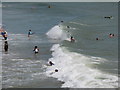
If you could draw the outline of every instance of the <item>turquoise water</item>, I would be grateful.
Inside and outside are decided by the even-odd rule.
[[[80,2],[78,3],[3,3],[2,13],[3,17],[3,27],[7,30],[8,34],[9,50],[8,54],[3,54],[3,88],[12,87],[54,87],[59,87],[80,88],[88,88],[95,87],[93,88],[110,87],[117,87],[118,79],[117,75],[118,67],[118,15],[117,11],[118,7],[118,3],[87,3]],[[36,44],[40,50],[39,54],[35,55],[32,50]],[[46,65],[49,59],[55,63],[55,66],[47,67]],[[28,39],[27,35],[29,29],[36,33],[29,38]],[[76,42],[72,43],[69,40],[70,36],[74,36]],[[59,69],[59,72],[51,74],[55,68]],[[109,36],[110,33],[113,33],[115,36],[111,38]],[[104,17],[106,16],[114,16],[110,19]],[[51,8],[47,8],[50,4]],[[61,21],[65,21],[62,24]],[[67,28],[68,25],[71,28]],[[97,37],[100,40],[96,40]]]

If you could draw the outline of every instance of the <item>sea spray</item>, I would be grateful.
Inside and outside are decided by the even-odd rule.
[[[67,37],[67,35],[64,30],[63,31],[59,25],[57,25],[53,27],[45,34],[50,38],[53,39],[65,40]]]
[[[94,68],[94,69],[87,65],[91,64],[89,63],[94,64],[91,62],[93,62],[97,61],[100,65],[101,61],[104,62],[106,61],[106,59],[100,58],[89,56],[84,55],[73,52],[69,52],[66,48],[61,47],[59,44],[55,44],[51,49],[52,53],[52,58],[48,59],[51,61],[55,63],[56,64],[47,68],[46,74],[51,77],[58,78],[58,80],[65,82],[62,86],[62,87],[77,88],[114,88],[118,87],[117,81],[118,83],[118,77],[114,75],[110,75],[107,73],[106,73]],[[57,67],[58,71],[58,72],[55,73],[54,71]]]

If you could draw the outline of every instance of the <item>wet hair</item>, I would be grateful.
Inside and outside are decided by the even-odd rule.
[[[95,39],[98,40],[98,38]]]
[[[37,46],[34,47],[37,48]]]
[[[51,8],[50,4],[48,7],[49,8]]]
[[[73,39],[73,36],[71,36],[71,39]]]
[[[55,72],[58,72],[58,69],[55,69]]]

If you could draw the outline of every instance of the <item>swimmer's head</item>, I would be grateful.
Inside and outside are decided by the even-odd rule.
[[[34,47],[37,48],[37,46]]]

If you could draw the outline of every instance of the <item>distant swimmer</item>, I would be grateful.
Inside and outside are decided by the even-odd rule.
[[[29,38],[30,36],[31,35],[35,34],[30,30],[29,29],[28,36]]]
[[[48,7],[49,8],[51,8],[50,4]]]
[[[8,42],[6,40],[4,43],[4,49],[6,53],[8,50]]]
[[[39,51],[39,49],[36,45],[33,50],[36,55]]]
[[[72,41],[70,42],[75,42],[75,40],[72,35],[70,39]]]
[[[115,35],[110,33],[109,36],[110,38],[115,37],[113,36]]]
[[[64,21],[61,21],[62,24]]]
[[[55,64],[51,61],[49,61],[49,65],[51,66]]]
[[[99,40],[97,37],[96,40]]]
[[[112,34],[113,37],[116,35]]]
[[[67,26],[67,28],[70,28],[70,26]]]
[[[55,72],[58,72],[58,69],[55,69]]]
[[[113,17],[111,16],[105,16],[107,17],[103,17],[106,18],[111,19]]]
[[[4,29],[3,31],[2,29],[1,34],[4,38],[4,40],[7,40],[7,33]]]

